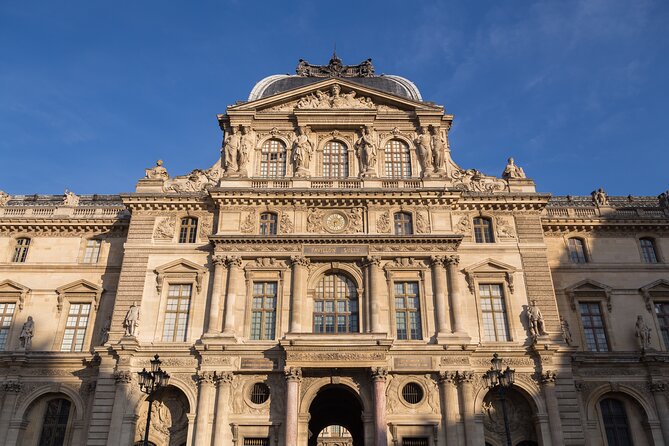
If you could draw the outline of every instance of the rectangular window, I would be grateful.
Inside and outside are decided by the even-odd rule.
[[[81,352],[83,349],[83,345],[88,322],[90,313],[91,304],[75,303],[71,303],[66,324],[61,348],[61,352]]]
[[[87,240],[86,246],[83,259],[83,263],[94,264],[98,262],[101,244],[101,240]]]
[[[510,339],[505,301],[501,284],[479,284],[479,293],[481,304],[483,323],[483,339],[487,341],[509,341]]]
[[[577,264],[586,263],[587,260],[585,254],[584,244],[582,240],[577,238],[570,238],[568,241],[568,249],[571,262]]]
[[[19,263],[24,263],[26,260],[30,244],[30,238],[20,238],[16,240],[16,243],[13,257],[12,258],[12,262]]]
[[[493,243],[494,241],[492,222],[490,218],[477,217],[473,219],[474,233],[476,243]]]
[[[397,336],[397,340],[418,340],[422,339],[422,334],[420,313],[419,292],[418,282],[394,282],[396,326]]]
[[[276,311],[277,299],[277,282],[254,282],[253,287],[251,327],[250,340],[273,340],[275,337]]]
[[[658,260],[654,242],[653,239],[647,238],[643,238],[639,240],[639,241],[642,254],[642,258],[645,263],[658,263]]]
[[[656,302],[655,305],[655,309],[656,315],[660,329],[660,335],[664,342],[665,349],[669,350],[669,302]]]
[[[186,341],[186,334],[189,316],[192,285],[188,284],[183,284],[179,285],[169,285],[163,336],[163,341],[168,342],[181,342]]]
[[[606,352],[609,350],[603,319],[601,313],[601,308],[599,302],[583,302],[579,304],[581,319],[585,336],[587,350],[595,352]]]
[[[16,304],[12,303],[0,302],[0,351],[6,350],[5,349],[6,344],[13,317],[15,310]]]

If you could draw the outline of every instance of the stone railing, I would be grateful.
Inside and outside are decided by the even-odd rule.
[[[46,207],[11,206],[7,207],[0,207],[0,217],[15,218],[83,218],[116,218],[124,216],[127,212],[124,207]]]

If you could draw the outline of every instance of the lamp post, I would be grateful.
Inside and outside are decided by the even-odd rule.
[[[148,395],[148,408],[145,433],[143,444],[145,446],[149,446],[149,434],[152,406],[155,394],[158,390],[168,385],[170,376],[167,372],[163,371],[160,367],[162,362],[157,353],[150,362],[151,364],[151,370],[147,371],[145,367],[140,373],[138,371],[140,390]]]
[[[506,436],[506,442],[507,446],[512,446],[509,424],[506,407],[506,392],[514,385],[515,370],[511,369],[507,366],[505,370],[502,370],[502,362],[497,353],[494,353],[491,362],[491,369],[484,374],[483,378],[487,387],[492,391],[496,391],[502,406],[503,418]]]

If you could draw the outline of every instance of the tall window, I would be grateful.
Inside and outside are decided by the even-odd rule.
[[[169,285],[163,337],[163,341],[168,342],[182,342],[186,340],[186,332],[188,323],[192,286],[191,284],[183,284],[179,285]]]
[[[83,263],[89,263],[94,264],[98,262],[101,244],[101,240],[89,239],[86,243],[84,254]]]
[[[345,333],[358,331],[358,308],[357,291],[354,283],[349,278],[342,274],[332,273],[323,276],[316,287],[316,295],[314,301],[314,333]]]
[[[26,260],[31,240],[28,238],[17,238],[16,241],[14,253],[12,260],[12,262],[19,263],[24,263]]]
[[[323,176],[330,178],[345,178],[349,176],[348,161],[348,151],[346,146],[336,141],[331,141],[326,143],[323,150]]]
[[[654,240],[651,238],[641,238],[639,241],[641,250],[642,258],[645,263],[658,263],[657,253]]]
[[[197,218],[191,217],[186,217],[181,219],[181,223],[179,235],[179,243],[196,243],[198,221]]]
[[[398,212],[394,214],[394,231],[395,235],[412,235],[413,233],[412,217],[410,213],[402,212]]]
[[[475,240],[476,243],[493,243],[494,241],[492,223],[489,218],[479,217],[475,217],[473,221]]]
[[[392,178],[407,178],[411,177],[411,167],[409,147],[406,143],[398,140],[389,140],[385,147],[385,176]]]
[[[62,398],[50,400],[47,404],[45,413],[39,442],[38,446],[64,446],[71,406],[70,401]]]
[[[260,214],[260,235],[277,235],[277,214],[268,212]]]
[[[264,142],[261,148],[260,175],[261,177],[272,178],[280,178],[285,177],[286,171],[286,148],[282,141],[271,139]]]
[[[598,352],[605,352],[609,350],[604,323],[601,312],[601,305],[597,302],[581,302],[579,305],[582,323],[586,341],[586,345],[589,351]]]
[[[509,341],[510,339],[505,301],[501,284],[479,284],[479,292],[481,304],[483,323],[483,338],[487,341]]]
[[[63,340],[61,347],[61,352],[81,352],[83,349],[83,345],[90,312],[91,304],[71,303],[65,329]]]
[[[585,254],[584,243],[582,239],[578,238],[570,238],[568,241],[568,249],[571,262],[577,264],[586,263],[587,261]]]
[[[0,351],[3,351],[5,348],[15,309],[16,305],[15,303],[0,302]]]
[[[619,400],[611,398],[605,398],[600,401],[600,407],[607,439],[608,446],[633,446],[627,416],[623,402]]]
[[[418,282],[395,282],[394,286],[395,302],[396,328],[398,340],[418,340],[422,339],[422,334],[420,314],[419,291]]]
[[[655,302],[655,309],[656,315],[658,322],[660,328],[661,336],[664,342],[665,348],[669,350],[669,302]]]
[[[277,296],[277,282],[255,282],[253,285],[252,310],[251,329],[250,338],[254,340],[272,340],[275,336],[275,328]]]

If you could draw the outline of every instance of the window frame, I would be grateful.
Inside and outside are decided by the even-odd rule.
[[[653,300],[653,312],[657,329],[657,333],[661,343],[666,351],[669,351],[669,299],[658,298],[657,300]],[[663,312],[664,315],[660,320],[658,308],[659,305],[666,306],[666,312]],[[666,325],[662,324],[661,320],[664,320]]]
[[[275,341],[277,338],[277,330],[278,322],[277,318],[280,287],[278,280],[254,280],[251,282],[250,309],[251,317],[249,325],[249,330],[248,339],[252,341]],[[265,292],[268,284],[275,284],[274,305],[273,311],[267,311],[265,308],[265,297],[271,296]],[[265,336],[265,324],[266,322],[265,315],[270,312],[274,314],[273,329],[273,334],[270,338]],[[257,339],[253,337],[253,327],[254,314],[260,312],[261,314],[260,326],[259,331],[260,335]],[[255,286],[258,284],[263,284],[263,293],[260,295],[256,295],[255,290]],[[262,304],[260,309],[255,308],[254,301],[257,298],[262,298]]]
[[[258,219],[259,223],[258,229],[259,231],[259,235],[268,236],[274,236],[278,235],[279,218],[277,212],[268,211],[264,212],[261,212]],[[263,230],[264,227],[269,227],[269,231],[265,232]],[[264,220],[264,216],[270,216],[269,220]]]
[[[337,269],[329,269],[319,274],[312,291],[311,302],[311,333],[316,335],[335,336],[360,333],[363,328],[363,313],[362,309],[363,301],[357,282],[354,277],[344,271]],[[355,300],[356,302],[356,312],[350,311],[339,312],[336,304],[344,299],[339,298],[329,299],[325,298],[326,292],[321,299],[318,290],[320,284],[328,276],[341,276],[353,286],[353,295],[349,295],[345,301],[349,302]],[[315,330],[316,326],[316,317],[317,313],[324,316],[333,315],[333,332],[325,332],[326,322],[323,323],[324,331],[318,332]],[[346,320],[346,331],[338,331],[337,316],[345,314]],[[333,312],[328,312],[325,308],[325,302],[333,301]],[[316,311],[316,301],[324,301],[324,306],[323,311]],[[354,314],[357,322],[355,330],[351,330],[351,323],[350,319]],[[333,279],[333,289],[338,297],[336,279]]]
[[[345,142],[337,139],[330,139],[324,143],[321,149],[320,171],[323,178],[333,180],[338,180],[350,178],[352,175],[352,166],[350,160],[350,156],[351,150]],[[340,162],[332,162],[332,156],[329,147],[332,144],[337,144],[344,149],[340,150],[337,156]],[[341,165],[341,175],[332,175],[331,168],[333,166],[338,166]],[[331,167],[326,170],[326,165]],[[341,163],[345,160],[345,166]],[[328,161],[326,164],[326,158],[327,157]]]
[[[494,343],[507,344],[514,341],[514,327],[512,324],[511,312],[510,295],[506,281],[498,280],[485,280],[477,280],[475,290],[480,322],[479,331],[480,342],[488,344]],[[496,339],[493,340],[485,339],[483,302],[481,294],[481,286],[498,286],[500,290],[504,311],[505,322],[508,339],[504,340]],[[496,325],[495,330],[496,338],[498,338],[497,334]],[[496,314],[494,311],[492,314]]]
[[[193,311],[193,304],[195,292],[195,285],[190,282],[186,282],[175,281],[169,283],[166,288],[165,299],[165,305],[162,314],[162,321],[160,342],[164,343],[175,344],[188,342],[191,331]],[[190,287],[190,292],[188,296],[188,308],[186,312],[186,321],[183,335],[183,339],[177,339],[179,323],[179,315],[185,313],[180,311],[182,300],[186,300],[181,293],[175,296],[170,296],[170,290],[174,287],[178,287],[181,289],[186,286]],[[168,314],[175,314],[176,316],[172,324],[174,329],[172,333],[172,340],[165,340],[167,326]],[[176,298],[177,302],[177,311],[168,310],[169,301]]]
[[[640,257],[641,263],[648,265],[659,264],[663,263],[663,259],[659,250],[657,241],[657,237],[652,236],[642,236],[638,238],[637,242],[637,246],[639,250]],[[647,261],[646,251],[649,247],[652,251],[654,257],[654,261]],[[642,243],[646,241],[649,242],[651,246],[644,247]]]
[[[480,215],[472,217],[472,237],[473,241],[477,244],[489,244],[496,243],[494,219],[487,216]],[[477,226],[477,219],[489,223],[489,234],[485,236],[485,232],[481,232],[483,237],[480,242],[477,237],[477,229],[481,225]]]
[[[90,302],[81,302],[75,298],[68,302],[68,306],[65,318],[67,318],[61,339],[61,347],[59,351],[62,353],[79,353],[85,351],[86,343],[87,339],[90,339],[89,333],[91,324],[91,317],[94,313],[93,304]],[[73,316],[72,307],[76,305],[88,306],[88,312],[85,316],[87,317],[87,322],[83,329],[83,335],[81,339],[81,348],[77,350],[77,333],[82,330],[81,326],[79,325],[79,321],[82,315],[80,307],[79,311],[76,314],[77,324],[74,328],[74,334],[69,349],[65,350],[64,349],[67,330],[73,328],[68,325],[71,316]]]
[[[392,282],[392,287],[393,291],[392,296],[393,301],[394,339],[398,341],[423,341],[424,337],[424,320],[422,316],[422,307],[424,306],[421,301],[421,284],[419,280],[397,280],[397,279]],[[418,324],[419,324],[417,337],[412,337],[410,333],[413,331],[409,327],[408,319],[405,319],[406,327],[406,338],[400,339],[398,329],[398,313],[403,313],[408,316],[410,312],[415,312],[418,317]],[[406,303],[407,297],[412,295],[406,293],[407,285],[415,283],[417,288],[417,291],[415,295],[418,301],[418,307],[413,311],[409,311],[410,309]],[[399,298],[396,292],[396,286],[399,284],[403,284],[404,293],[401,295],[404,299],[404,303],[403,308],[399,309],[397,307],[397,299]]]
[[[19,264],[24,264],[28,262],[29,257],[32,250],[31,247],[34,246],[33,242],[33,238],[25,235],[20,235],[14,238],[14,244],[13,249],[11,252],[10,263]],[[25,246],[21,246],[20,243],[25,240],[27,240],[27,244]],[[23,253],[19,257],[19,252]],[[21,260],[17,260],[18,257]]]
[[[607,423],[602,405],[603,402],[608,400],[617,402],[623,409],[627,433],[627,444],[632,445],[634,444],[633,438],[635,437],[635,433],[631,423],[630,422],[630,417],[628,411],[628,405],[626,401],[611,395],[606,394],[600,398],[596,405],[599,416],[601,422],[600,427],[602,431],[602,437],[608,445],[609,443],[609,439],[607,431],[607,425],[612,423]]]
[[[433,326],[433,321],[428,319],[426,280],[425,279],[428,268],[420,265],[414,265],[403,266],[390,264],[385,265],[386,277],[386,283],[388,295],[388,304],[390,320],[390,325],[389,329],[393,339],[398,340],[397,333],[397,328],[395,292],[395,282],[418,282],[419,311],[421,324],[421,340],[401,340],[402,343],[411,343],[424,344],[429,342],[429,334],[436,329]],[[370,299],[368,292],[365,298]]]
[[[6,330],[6,334],[4,344],[0,344],[0,352],[12,350],[12,337],[18,312],[20,311],[18,298],[14,300],[10,298],[6,298],[0,294],[0,305],[6,306],[13,305],[13,310],[11,314],[11,319],[5,330]],[[6,316],[10,314],[4,308],[0,313],[0,333],[2,333],[5,322]]]
[[[283,335],[282,327],[283,307],[283,302],[290,299],[290,295],[284,296],[284,293],[290,293],[290,285],[287,290],[284,287],[285,274],[288,269],[282,262],[272,262],[264,266],[261,258],[255,264],[251,263],[245,267],[247,282],[244,311],[244,336],[255,344],[264,342],[269,343],[273,343]],[[262,339],[258,340],[251,339],[251,325],[253,314],[252,302],[253,296],[253,284],[259,282],[277,282],[277,290],[275,314],[274,338],[267,340]]]
[[[591,262],[591,260],[587,246],[586,241],[583,237],[577,236],[571,236],[566,239],[567,251],[569,262],[573,265],[579,265],[589,263]],[[580,242],[580,246],[582,250],[581,254],[582,254],[583,261],[574,261],[571,242],[572,240]]]
[[[390,179],[411,179],[413,175],[413,166],[410,145],[404,140],[397,138],[391,138],[385,142],[383,152],[384,156],[383,163],[383,169],[384,177]],[[394,143],[401,148],[406,148],[405,152],[400,152],[396,150],[393,150],[393,142]],[[402,173],[399,175],[395,175],[396,165],[399,165],[399,169]],[[390,165],[391,175],[388,174],[388,168]],[[399,159],[396,159],[394,155],[399,155]],[[402,159],[404,154],[407,159]],[[403,173],[408,170],[408,175]]]
[[[282,140],[275,137],[269,137],[258,146],[257,156],[258,154],[258,167],[257,174],[259,178],[272,180],[273,179],[285,179],[288,175],[288,145]],[[272,152],[271,149],[272,143],[276,143],[280,150],[283,147],[283,151]],[[277,175],[270,175],[270,166],[276,166]],[[270,160],[269,155],[273,153],[277,154],[277,160]],[[263,175],[263,166],[267,165],[267,171],[265,175]],[[279,170],[282,167],[283,174],[279,174]],[[267,159],[263,158],[267,155]],[[281,159],[281,155],[283,155],[283,159]]]
[[[57,394],[52,396],[54,397],[43,399],[43,407],[39,421],[39,430],[36,430],[36,437],[35,437],[37,444],[41,444],[42,437],[49,405],[54,401],[61,400],[66,401],[69,405],[67,422],[65,425],[65,429],[63,435],[63,445],[70,444],[74,430],[74,424],[76,421],[74,418],[76,407],[74,402],[63,394]]]
[[[56,289],[57,299],[58,323],[52,346],[52,350],[61,352],[61,350],[67,325],[67,321],[72,304],[90,304],[90,311],[86,328],[81,352],[89,352],[93,344],[93,339],[98,313],[100,300],[104,289],[88,281],[82,279],[77,281],[67,284]]]
[[[414,222],[413,213],[406,211],[397,211],[393,213],[393,222],[392,220],[393,228],[393,235],[400,236],[411,236],[415,234],[414,226]],[[398,232],[398,217],[402,217],[404,216],[408,217],[408,221],[401,221],[402,225],[402,230]],[[410,231],[406,232],[407,227]],[[402,218],[399,219],[402,220]]]
[[[602,301],[597,299],[596,297],[592,298],[584,297],[577,301],[577,311],[579,319],[579,329],[581,333],[582,345],[583,351],[591,353],[611,353],[614,349],[612,343],[612,339],[608,328],[610,325],[602,305]],[[603,331],[606,343],[606,350],[600,350],[599,348],[595,350],[590,349],[587,342],[586,329],[583,318],[582,305],[597,305],[602,322],[602,331]],[[596,339],[595,335],[595,343],[597,343]]]
[[[198,232],[200,224],[200,219],[195,216],[185,216],[180,218],[180,222],[179,229],[177,233],[177,243],[182,244],[190,244],[197,243],[198,237]],[[184,224],[185,220],[194,220],[194,225],[192,221],[191,221]],[[183,240],[185,241],[182,241],[182,235],[184,235]]]
[[[87,265],[96,265],[100,263],[104,242],[99,238],[92,237],[88,238],[83,238],[82,241],[80,259],[79,263]],[[97,251],[97,255],[94,261],[86,261],[86,257],[87,251],[89,247],[88,244],[93,241],[98,242]]]

